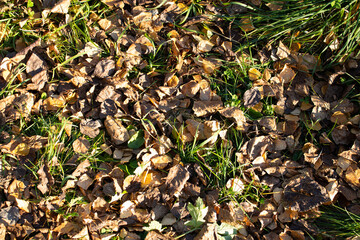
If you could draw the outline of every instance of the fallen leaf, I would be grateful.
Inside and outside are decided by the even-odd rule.
[[[56,4],[51,10],[52,13],[54,13],[67,14],[68,12],[69,7],[71,3],[71,0],[60,0],[60,1],[56,3]]]
[[[0,224],[4,224],[6,226],[14,226],[19,220],[21,216],[18,208],[13,206],[9,206],[11,207],[2,208],[0,211]]]
[[[164,199],[167,201],[171,199],[175,194],[179,194],[181,192],[190,176],[190,173],[184,167],[179,164],[175,166],[174,166],[169,170],[169,174],[166,178],[165,183],[166,191],[162,193],[164,194]]]
[[[288,64],[285,64],[284,68],[282,70],[279,75],[278,75],[280,79],[281,79],[283,83],[287,84],[291,82],[294,78],[296,75],[295,71],[290,67],[289,66]]]
[[[208,115],[217,111],[222,108],[223,104],[222,101],[195,101],[193,106],[193,110],[196,116],[199,117]]]
[[[46,63],[38,54],[34,53],[33,53],[27,62],[26,67],[26,72],[33,77],[41,72],[45,71],[49,68],[48,67]]]
[[[31,211],[31,205],[29,201],[24,200],[20,199],[16,199],[16,203],[18,208],[26,212],[26,213],[30,213]]]
[[[281,60],[286,58],[290,55],[290,51],[288,47],[286,47],[280,40],[279,45],[279,46],[277,50],[276,54],[279,58]]]
[[[261,78],[262,75],[260,71],[255,68],[250,68],[248,71],[248,75],[250,80],[253,81],[255,81]]]
[[[115,61],[110,59],[106,59],[108,60],[103,60],[97,63],[96,67],[95,65],[94,75],[99,78],[105,78],[109,77],[115,73]]]
[[[89,141],[83,137],[81,137],[79,138],[74,141],[72,145],[75,152],[84,154],[87,153],[91,146]]]
[[[244,106],[248,108],[248,107],[252,107],[259,103],[261,99],[261,95],[259,90],[256,88],[252,88],[248,90],[244,93],[243,99],[244,97]]]
[[[230,189],[237,194],[241,194],[245,188],[245,186],[242,180],[237,178],[231,178],[231,180],[230,178],[226,184],[226,188]]]
[[[28,144],[24,143],[19,143],[15,148],[15,149],[10,152],[15,155],[25,156],[29,154],[30,150],[30,146]]]
[[[37,173],[39,176],[40,180],[40,184],[37,185],[37,187],[41,192],[43,194],[47,193],[55,182],[53,177],[50,173],[48,168],[44,163],[40,168]]]
[[[100,129],[98,129],[102,126],[100,121],[88,119],[83,119],[80,124],[80,132],[85,135],[89,136],[90,138],[94,138],[100,133]]]
[[[129,140],[130,138],[129,134],[125,127],[122,125],[121,120],[115,118],[111,116],[107,116],[105,121],[104,122],[106,129],[111,138],[114,143],[114,144],[119,145]]]
[[[165,168],[173,161],[172,158],[166,155],[161,155],[163,156],[158,156],[151,158],[151,161],[153,165],[156,169],[160,169],[160,170]]]
[[[293,210],[301,212],[307,211],[319,206],[322,204],[330,201],[330,199],[325,188],[320,185],[315,181],[308,176],[302,175],[303,176],[298,176],[293,179],[285,186],[284,191],[284,199],[291,208]]]

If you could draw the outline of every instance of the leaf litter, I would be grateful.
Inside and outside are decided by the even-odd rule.
[[[250,66],[246,72],[250,85],[241,84],[240,104],[228,106],[221,93],[212,87],[211,76],[219,73],[230,59],[247,64],[246,55],[234,51],[231,34],[224,24],[207,16],[191,17],[180,13],[192,6],[185,2],[166,2],[158,4],[152,1],[101,1],[111,9],[112,15],[98,15],[92,11],[86,25],[91,39],[80,43],[73,57],[66,56],[64,62],[55,58],[53,52],[60,53],[51,38],[45,41],[25,42],[27,46],[20,51],[18,46],[0,58],[0,120],[2,124],[0,140],[2,163],[1,188],[4,199],[0,203],[0,236],[15,238],[58,238],[109,239],[116,236],[127,239],[162,239],[305,239],[306,234],[316,234],[308,220],[320,214],[319,206],[338,202],[347,207],[357,206],[360,171],[358,162],[360,154],[359,106],[356,96],[360,86],[343,84],[343,76],[360,76],[358,57],[350,58],[336,69],[327,71],[315,70],[321,63],[317,56],[301,52],[301,43],[288,46],[281,41],[267,45],[257,53],[261,63],[273,61],[272,70]],[[209,183],[215,176],[212,168],[202,156],[202,150],[190,153],[199,156],[200,163],[189,162],[178,154],[183,146],[195,142],[210,149],[223,144],[234,145],[235,141],[228,136],[233,127],[242,137],[243,144],[234,149],[228,158],[242,165],[242,170],[226,177],[224,187],[233,198],[219,199],[219,194]],[[72,31],[69,24],[76,13],[83,10],[69,0],[36,2],[36,6],[30,7],[41,21],[31,24],[41,32],[47,27],[57,26],[65,33]],[[53,144],[50,133],[40,136],[25,131],[24,126],[32,123],[34,117],[56,115],[59,121],[69,119],[62,129],[50,128],[51,133],[60,136],[64,130],[72,146],[66,149],[60,138]],[[211,15],[224,11],[234,13],[243,11],[241,6],[221,9],[202,2],[198,5]],[[251,187],[262,189],[267,193],[259,200],[243,198]],[[256,28],[248,16],[242,20],[242,30],[249,33]],[[324,41],[334,51],[339,44],[334,34],[325,37]],[[282,2],[266,4],[273,11],[280,11]],[[106,161],[94,161],[98,156],[97,150]],[[99,139],[103,141],[100,147],[92,147]],[[272,114],[265,114],[265,108],[274,109]],[[41,153],[46,152],[51,157],[49,162]],[[251,1],[255,6],[261,6],[262,1]],[[61,177],[54,176],[58,170]]]

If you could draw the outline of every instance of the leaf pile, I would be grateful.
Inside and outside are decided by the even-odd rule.
[[[360,178],[359,84],[355,81],[343,82],[349,79],[358,79],[360,74],[359,57],[353,56],[330,71],[318,71],[322,63],[318,56],[302,52],[300,42],[288,46],[280,41],[256,50],[255,56],[262,67],[252,66],[250,52],[235,51],[230,25],[216,17],[219,13],[236,14],[243,9],[235,4],[219,8],[207,2],[104,1],[95,3],[109,10],[104,14],[92,11],[82,19],[77,19],[85,10],[78,1],[63,0],[20,3],[16,6],[8,2],[2,3],[5,7],[25,9],[30,17],[17,23],[22,28],[33,27],[42,38],[33,41],[20,37],[16,42],[16,48],[9,48],[6,55],[0,58],[0,128],[1,172],[0,233],[12,238],[35,238],[110,239],[117,236],[126,239],[172,239],[179,237],[186,239],[306,239],[308,234],[315,235],[318,231],[306,220],[319,216],[319,206],[339,202],[345,206],[358,209]],[[226,176],[224,187],[229,192],[219,199],[221,189],[216,189],[207,182],[219,178],[218,170],[208,162],[211,150],[223,146],[231,150],[227,158],[242,168]],[[243,80],[234,87],[234,101],[230,101],[223,85],[232,62],[244,64],[245,72],[235,72]],[[59,41],[66,41],[65,36],[72,36],[76,24],[81,22],[88,35],[76,40],[76,49],[61,49]],[[267,187],[261,201],[244,197],[249,188],[260,189]],[[38,124],[35,120],[54,117],[54,122],[34,133],[30,129]],[[245,38],[245,33],[254,29],[249,19],[244,18],[243,33],[238,32],[239,37]],[[196,156],[201,162],[188,161],[183,153],[192,144],[192,151],[189,158]],[[242,146],[230,136],[233,130],[241,136]],[[190,14],[195,8],[200,13],[194,17]],[[54,36],[48,32],[55,28]],[[262,1],[250,1],[256,5]]]

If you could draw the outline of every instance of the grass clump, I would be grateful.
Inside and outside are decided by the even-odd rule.
[[[316,226],[320,229],[323,234],[328,237],[334,237],[337,239],[346,239],[354,237],[360,237],[360,216],[350,212],[348,210],[335,205],[327,207],[323,207],[322,214],[315,222]]]
[[[358,48],[358,40],[360,33],[359,2],[355,0],[335,0],[331,1],[319,0],[309,0],[297,1],[293,0],[277,2],[266,0],[258,7],[253,6],[251,11],[230,16],[224,16],[223,18],[234,22],[233,26],[236,26],[244,31],[244,41],[245,45],[239,47],[243,49],[252,46],[260,46],[280,40],[290,46],[293,42],[301,43],[303,51],[321,56],[325,63],[325,67],[333,65],[348,58],[350,54],[355,53]],[[254,26],[252,31],[244,30],[244,22],[250,23]],[[269,8],[273,10],[269,15]],[[330,59],[326,59],[332,56]]]

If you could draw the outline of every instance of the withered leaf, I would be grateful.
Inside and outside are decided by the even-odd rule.
[[[69,5],[70,7],[71,0],[60,0],[60,1],[56,3],[56,4],[51,10],[52,13],[59,13],[64,14],[68,13]]]
[[[93,178],[92,180],[86,173],[82,175],[77,182],[77,186],[81,187],[82,189],[87,190],[93,182]]]
[[[323,186],[319,185],[316,181],[305,175],[301,175],[303,176],[298,176],[293,179],[285,186],[284,191],[284,201],[290,206],[292,210],[302,212],[310,210],[322,204],[331,201],[326,190]]]
[[[54,184],[54,179],[52,175],[50,174],[49,169],[46,164],[43,164],[40,168],[37,173],[39,174],[40,182],[37,187],[42,193],[43,194],[47,193],[48,192],[50,187]]]
[[[225,117],[228,118],[234,119],[236,123],[239,128],[243,128],[244,124],[246,123],[246,119],[244,114],[243,111],[238,108],[234,107],[229,107],[219,110],[219,113]]]
[[[244,97],[244,106],[247,107],[252,107],[259,103],[261,99],[261,95],[259,90],[256,88],[252,88],[248,90],[244,93],[243,99]]]
[[[195,81],[191,81],[181,86],[181,90],[184,95],[190,97],[194,97],[200,89],[200,85]]]
[[[351,143],[352,143],[353,139],[353,135],[348,129],[345,125],[341,125],[337,127],[331,132],[331,135],[333,139],[336,144],[342,144],[347,145]]]
[[[48,67],[46,63],[38,54],[34,53],[33,53],[27,62],[26,67],[26,72],[33,77],[37,74],[43,71],[48,69]]]
[[[174,195],[181,192],[190,176],[190,175],[189,171],[179,164],[177,164],[177,165],[171,168],[165,182],[166,190],[167,191],[163,192],[164,195],[164,199],[167,201],[171,199]]]
[[[164,169],[168,164],[172,162],[172,158],[166,155],[161,155],[163,156],[158,156],[151,158],[151,161],[155,168],[158,169]]]
[[[82,162],[78,165],[76,169],[72,174],[72,176],[77,177],[79,177],[81,174],[86,172],[88,167],[90,167],[91,164],[90,163],[88,159],[86,159],[86,160]]]
[[[110,59],[106,59],[108,60],[103,60],[99,62],[96,66],[94,71],[94,75],[99,78],[105,78],[109,77],[115,73],[115,61]]]
[[[114,144],[119,145],[129,140],[130,137],[128,132],[127,130],[122,124],[120,119],[115,119],[115,118],[111,116],[107,116],[106,120],[104,122],[106,129],[111,138],[114,143]]]
[[[80,124],[80,132],[85,135],[89,136],[91,138],[95,138],[100,132],[101,123],[99,121],[95,120],[87,119],[83,119]]]
[[[258,157],[263,155],[265,152],[266,151],[271,151],[273,148],[273,143],[269,136],[260,136],[258,137],[252,138],[247,144],[247,153],[249,156],[251,160],[253,160]]]
[[[13,206],[9,206],[11,207],[7,207],[0,210],[0,224],[4,224],[6,226],[14,226],[20,218],[20,213],[18,208]]]
[[[218,110],[222,108],[223,104],[222,101],[195,101],[194,103],[193,110],[195,114],[197,117],[209,115],[208,114],[214,113]]]
[[[217,239],[216,234],[216,225],[214,224],[206,224],[206,226],[205,224],[199,233],[198,233],[194,239],[195,240],[204,240],[213,239]]]
[[[91,145],[90,144],[88,140],[83,137],[81,137],[77,139],[73,142],[73,148],[75,152],[85,154],[89,150]]]

